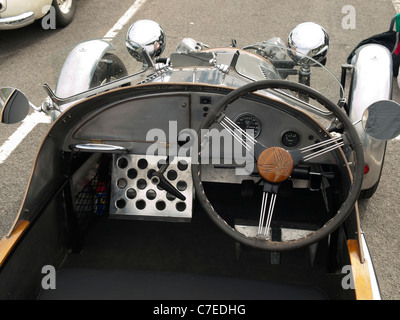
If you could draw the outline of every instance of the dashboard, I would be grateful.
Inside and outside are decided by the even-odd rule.
[[[195,134],[205,116],[213,110],[223,95],[212,93],[181,93],[159,94],[143,97],[136,97],[104,105],[85,117],[75,125],[64,144],[64,150],[70,150],[71,145],[86,143],[103,143],[114,144],[126,148],[129,153],[140,154],[156,154],[169,153],[172,149],[177,153],[184,146],[188,146],[188,136]],[[326,131],[304,113],[297,110],[283,103],[279,103],[279,108],[269,103],[270,99],[258,95],[257,99],[240,99],[236,101],[226,110],[225,115],[241,128],[250,131],[259,142],[266,146],[277,146],[289,150],[308,146],[319,142],[328,137]],[[331,163],[333,159],[330,155],[321,157],[318,161]],[[224,129],[217,124],[211,127],[220,130]],[[220,158],[225,158],[222,152]]]
[[[69,132],[63,142],[63,151],[87,151],[83,146],[92,145],[90,152],[105,153],[104,149],[95,150],[105,144],[116,147],[106,152],[112,153],[111,172],[111,199],[110,216],[126,218],[167,220],[172,219],[182,221],[190,220],[192,216],[192,201],[194,197],[194,187],[192,179],[192,164],[201,160],[201,178],[203,182],[241,184],[245,181],[259,182],[260,177],[255,170],[254,156],[248,154],[242,145],[238,145],[231,134],[221,134],[199,153],[197,132],[202,121],[210,112],[214,112],[218,103],[230,90],[223,87],[179,85],[174,86],[166,92],[160,92],[152,86],[145,86],[145,92],[134,92],[133,88],[126,88],[90,99],[71,108],[58,123],[64,132]],[[258,142],[267,147],[274,146],[292,150],[309,146],[327,138],[328,134],[320,125],[306,114],[284,103],[259,95],[253,95],[234,101],[225,111],[225,115],[242,129],[251,131]],[[160,187],[159,183],[152,173],[160,169],[169,158],[169,164],[164,173],[166,180],[179,190],[183,197],[179,198]],[[329,152],[309,162],[308,166],[317,166],[321,164],[338,164],[336,152]],[[293,179],[293,188],[308,188],[308,180]],[[222,126],[215,122],[208,130],[222,133]],[[148,87],[153,89],[149,94]]]

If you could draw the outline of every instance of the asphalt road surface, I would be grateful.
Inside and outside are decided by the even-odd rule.
[[[322,25],[330,35],[330,50],[327,66],[339,77],[340,67],[356,44],[367,37],[388,30],[390,21],[396,12],[391,0],[374,1],[370,0],[345,1],[305,0],[274,1],[270,0],[201,0],[146,0],[117,35],[124,37],[128,27],[134,21],[140,19],[151,19],[160,23],[167,35],[166,54],[173,52],[178,42],[185,37],[190,37],[213,46],[229,46],[232,38],[236,39],[239,46],[261,41],[277,35],[285,40],[291,29],[301,22],[313,21]],[[78,0],[78,7],[74,21],[66,29],[44,30],[40,22],[18,30],[0,31],[0,86],[11,86],[21,89],[29,98],[32,103],[39,106],[46,96],[41,86],[44,78],[44,73],[52,57],[63,48],[87,39],[103,37],[135,2],[134,0]],[[400,172],[397,168],[400,162],[400,139],[389,142],[382,179],[377,192],[372,199],[360,203],[362,226],[374,263],[383,299],[400,299],[400,212],[398,204],[400,181]],[[0,238],[7,233],[14,220],[23,197],[35,154],[50,124],[40,122],[16,147],[14,151],[0,164]],[[342,12],[342,8],[349,5],[355,9],[355,27],[350,29],[343,28],[343,20],[347,14]],[[0,147],[20,125],[0,125]],[[395,80],[392,98],[400,103],[400,91]]]

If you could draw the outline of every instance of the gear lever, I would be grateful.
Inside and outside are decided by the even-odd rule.
[[[152,172],[150,175],[151,182],[157,185],[172,195],[185,202],[186,198],[186,197],[173,186],[164,176],[164,174],[166,170],[169,166],[169,157],[168,157],[165,164],[164,164],[160,167],[159,171]]]

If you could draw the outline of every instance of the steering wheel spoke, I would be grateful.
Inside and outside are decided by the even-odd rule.
[[[254,136],[245,130],[244,130],[232,120],[227,116],[223,112],[216,122],[218,123],[237,141],[251,154],[253,154],[254,158],[257,159],[260,153],[267,147],[255,139]]]
[[[257,237],[261,237],[267,239],[269,239],[270,227],[271,227],[272,217],[274,212],[277,195],[277,193],[273,192],[264,191],[262,200],[261,207],[259,222],[257,234]],[[267,206],[268,208],[268,213],[267,210]],[[270,194],[270,198],[269,200],[269,196]]]
[[[237,141],[251,154],[253,155],[255,160],[257,161],[264,150],[268,149],[268,147],[259,142],[250,134],[239,126],[223,113],[222,113],[217,122]],[[292,156],[295,165],[305,162],[341,147],[345,144],[342,136],[337,136],[315,144],[295,150],[288,151]]]
[[[344,146],[344,141],[342,137],[343,136],[338,136],[323,141],[310,146],[306,147],[300,149],[301,154],[304,161],[308,161],[314,158],[339,148],[340,147]]]

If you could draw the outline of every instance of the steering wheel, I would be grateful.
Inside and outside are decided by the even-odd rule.
[[[243,146],[249,141],[253,143],[254,147],[252,151],[257,164],[257,170],[264,183],[263,196],[259,219],[258,231],[256,236],[248,236],[238,231],[227,223],[218,213],[208,199],[201,180],[201,163],[193,164],[193,177],[197,199],[210,217],[221,229],[238,242],[256,248],[273,251],[283,251],[296,249],[310,245],[326,237],[337,229],[344,221],[353,209],[360,193],[362,183],[364,166],[363,148],[360,139],[356,130],[345,114],[340,108],[327,98],[317,91],[305,85],[284,80],[264,80],[247,84],[231,92],[219,101],[215,109],[204,118],[198,131],[199,143],[198,148],[200,156],[204,141],[202,134],[205,129],[209,129],[213,123],[219,123],[233,135],[235,130],[242,130],[236,136],[236,140],[241,135],[246,137],[240,139]],[[277,146],[266,147],[257,142],[254,138],[235,125],[224,113],[228,106],[239,98],[259,90],[274,89],[290,90],[305,95],[315,100],[328,109],[342,123],[347,145],[353,150],[353,175],[349,168],[350,182],[349,193],[336,213],[323,226],[304,237],[295,240],[275,241],[269,237],[269,232],[279,185],[289,179],[296,165],[307,161],[324,153],[329,152],[344,145],[345,143],[342,136],[331,138],[304,148],[289,151]],[[270,196],[268,209],[267,202]]]

